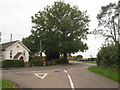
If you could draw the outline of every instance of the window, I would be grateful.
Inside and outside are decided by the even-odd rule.
[[[10,59],[12,59],[12,50],[10,50]]]
[[[25,56],[25,51],[23,51],[23,55]]]

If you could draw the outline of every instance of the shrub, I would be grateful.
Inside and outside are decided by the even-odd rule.
[[[67,64],[68,62],[68,60],[65,60],[61,58],[62,59],[55,59],[51,60],[49,65],[53,65],[60,64]]]
[[[78,59],[82,59],[84,57],[81,55],[77,55],[76,58]]]
[[[2,66],[3,68],[14,67],[24,67],[24,61],[22,60],[6,60],[2,61]]]
[[[118,69],[118,67],[120,63],[119,55],[120,55],[118,47],[118,44],[113,45],[115,44],[111,45],[109,45],[101,47],[101,50],[98,52],[97,57],[97,64],[101,66],[110,67],[112,67]]]
[[[30,61],[30,66],[42,66],[43,65],[42,61],[38,60],[30,60],[29,63]]]

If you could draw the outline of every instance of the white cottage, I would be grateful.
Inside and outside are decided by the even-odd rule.
[[[16,59],[19,60],[24,60],[24,62],[28,62],[29,60],[29,52],[30,50],[21,42],[17,40],[18,41],[14,41],[1,44],[2,48],[2,53],[1,51],[2,56],[2,60],[6,60],[10,59],[11,60],[15,59],[16,61]]]

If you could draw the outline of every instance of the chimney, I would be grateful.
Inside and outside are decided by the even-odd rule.
[[[12,33],[10,37],[10,42],[12,42]]]

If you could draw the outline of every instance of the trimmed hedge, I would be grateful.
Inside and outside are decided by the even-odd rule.
[[[22,60],[5,60],[3,61],[2,62],[2,68],[17,67],[24,67],[25,65],[24,66],[24,61]]]
[[[38,60],[30,60],[29,63],[30,61],[30,66],[42,66],[42,64],[43,66],[42,61]]]

